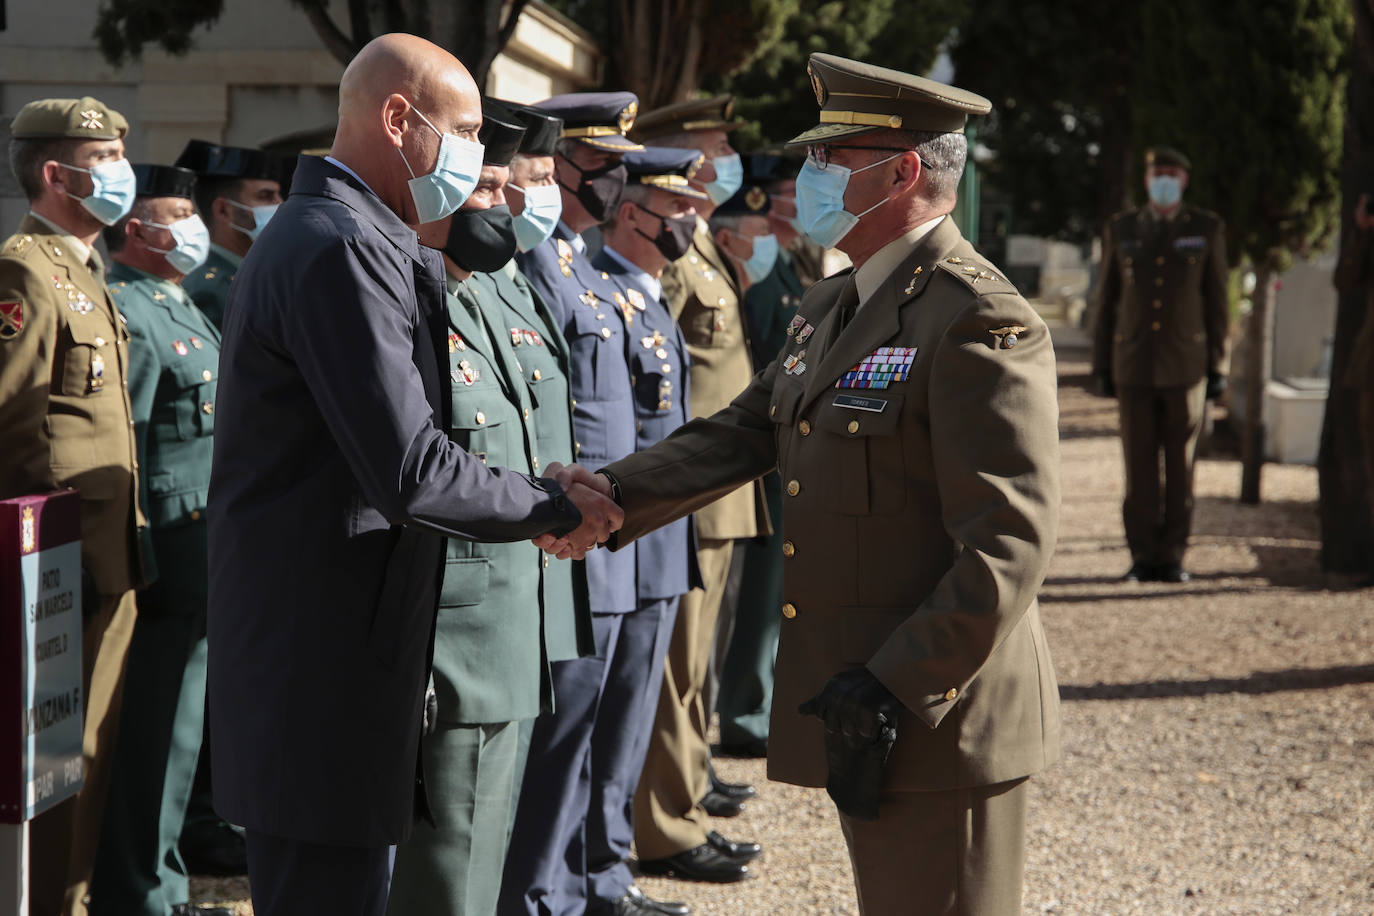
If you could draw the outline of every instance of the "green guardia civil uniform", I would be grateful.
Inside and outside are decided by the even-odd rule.
[[[520,724],[552,706],[541,594],[543,554],[529,542],[479,543],[450,539],[438,607],[432,676],[438,704],[437,728],[421,742],[428,796],[436,825],[421,823],[397,851],[387,911],[398,916],[494,913],[521,775],[518,771]],[[533,401],[511,341],[509,328],[491,319],[499,310],[472,280],[449,280],[447,349],[451,411],[449,434],[453,441],[489,465],[532,475],[538,460]]]
[[[775,610],[781,602],[782,578],[782,526],[775,524],[772,534],[745,541],[740,547],[744,554],[733,635],[724,659],[716,705],[722,748],[745,754],[760,755],[766,746],[773,689],[773,676],[780,622]],[[786,330],[798,310],[805,287],[796,270],[792,252],[782,249],[772,270],[763,280],[751,285],[745,294],[745,307],[750,324],[754,365],[762,370],[789,340]],[[770,519],[779,520],[783,511],[781,481],[776,471],[763,476],[761,484]]]
[[[46,811],[30,823],[29,896],[32,915],[84,914],[118,722],[125,661],[136,615],[134,591],[144,580],[138,533],[144,521],[138,507],[134,429],[125,383],[129,367],[129,339],[122,316],[104,285],[104,266],[97,252],[62,228],[30,213],[0,246],[0,476],[0,498],[43,493],[72,486],[80,492],[83,578],[82,658],[84,714],[83,738],[84,784],[77,796]],[[45,99],[25,104],[9,125],[14,139],[116,140],[127,135],[127,120],[95,98]]]
[[[1060,496],[1055,359],[1048,330],[1029,304],[944,218],[890,239],[858,270],[822,280],[806,292],[786,348],[725,410],[691,422],[656,446],[609,465],[626,513],[616,546],[778,467],[783,481],[784,598],[768,756],[769,778],[805,786],[825,786],[830,772],[824,723],[797,710],[838,673],[865,666],[899,701],[896,742],[884,769],[876,821],[841,814],[862,913],[1019,915],[1029,776],[1051,764],[1061,752],[1058,689],[1036,599],[1055,545]],[[791,142],[816,143],[858,136],[864,144],[888,145],[883,127],[960,133],[969,113],[987,113],[988,100],[934,81],[825,54],[813,54],[808,68],[821,106],[821,125]]]
[[[243,260],[241,256],[217,244],[211,244],[209,255],[204,263],[184,278],[182,286],[197,306],[214,325],[217,329],[222,327],[231,284]]]
[[[201,745],[206,693],[206,625],[208,574],[206,509],[212,457],[220,334],[179,285],[117,262],[109,272],[110,289],[127,321],[130,334],[130,394],[138,446],[141,491],[148,522],[145,550],[153,560],[157,578],[139,594],[139,612],[130,649],[120,733],[93,883],[92,914],[163,916],[190,899],[187,873],[177,848]]]

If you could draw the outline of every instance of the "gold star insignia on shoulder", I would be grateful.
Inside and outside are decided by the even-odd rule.
[[[947,259],[947,262],[953,264],[959,264],[963,263],[963,259],[956,256],[952,256]]]
[[[1013,349],[1016,345],[1020,335],[1026,332],[1027,328],[1023,326],[1008,326],[995,329],[990,329],[989,333],[998,339],[997,347],[1006,350]]]
[[[33,243],[33,239],[31,235],[25,235],[14,240],[9,247],[10,251],[16,254],[22,254],[32,247]]]

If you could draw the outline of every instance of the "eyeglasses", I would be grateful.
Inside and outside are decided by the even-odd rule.
[[[819,144],[812,144],[807,147],[807,159],[817,168],[823,170],[827,168],[832,158],[832,148],[830,144],[823,143]],[[864,145],[851,145],[847,144],[837,148],[844,150],[888,151],[896,153],[911,152],[915,151],[905,147],[876,146]],[[929,164],[917,154],[923,168],[930,168]]]

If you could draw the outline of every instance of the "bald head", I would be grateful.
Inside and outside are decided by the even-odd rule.
[[[433,43],[414,35],[395,33],[381,36],[368,43],[347,67],[340,83],[339,125],[331,154],[354,170],[400,218],[414,225],[418,219],[406,183],[435,169],[442,134],[451,133],[475,142],[481,123],[481,95],[469,71],[456,57]]]

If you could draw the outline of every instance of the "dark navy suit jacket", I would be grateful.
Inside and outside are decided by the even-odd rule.
[[[267,834],[329,844],[377,846],[403,842],[424,802],[417,781],[422,702],[432,650],[444,536],[487,541],[518,540],[575,525],[580,518],[555,483],[485,466],[443,434],[446,389],[439,374],[445,290],[441,260],[362,183],[321,158],[301,157],[289,198],[255,244],[234,281],[224,326],[209,507],[209,685],[215,806],[224,819]]]

